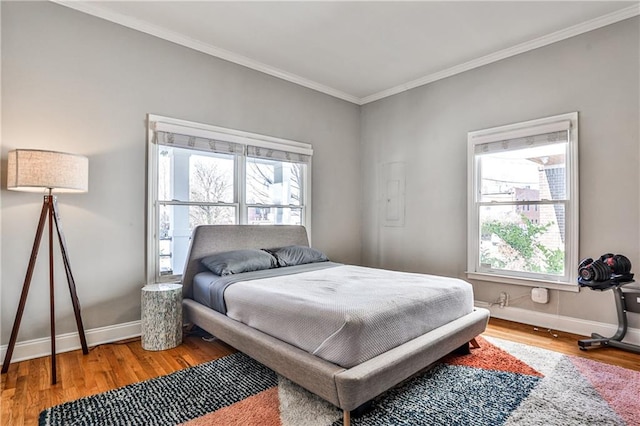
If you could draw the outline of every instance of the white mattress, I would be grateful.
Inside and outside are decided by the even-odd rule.
[[[243,323],[338,365],[349,368],[469,313],[473,310],[473,292],[470,284],[458,279],[419,274],[406,273],[346,265],[326,269],[282,276],[237,282],[226,289],[224,295],[228,316]]]

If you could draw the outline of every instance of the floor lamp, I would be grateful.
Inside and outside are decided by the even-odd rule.
[[[10,339],[1,372],[7,373],[16,341],[45,225],[48,219],[49,273],[51,344],[51,372],[52,384],[56,384],[56,369],[54,287],[53,229],[55,225],[72,302],[83,353],[89,354],[81,316],[80,306],[69,261],[68,252],[60,218],[56,198],[52,193],[88,192],[88,157],[59,152],[25,149],[9,151],[7,169],[7,188],[11,190],[31,192],[39,192],[46,191],[34,242]]]

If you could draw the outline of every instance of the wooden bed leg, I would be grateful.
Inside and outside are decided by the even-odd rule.
[[[346,426],[350,426],[350,411],[346,410],[343,410],[343,425]]]
[[[472,338],[474,339],[471,339],[469,343],[470,343],[471,348],[475,349],[480,348],[480,346],[476,339],[477,338]]]

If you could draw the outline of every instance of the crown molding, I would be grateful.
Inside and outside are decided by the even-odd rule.
[[[174,43],[290,82],[358,105],[363,105],[458,74],[545,46],[627,19],[640,15],[640,2],[628,7],[535,39],[425,76],[415,80],[395,86],[362,98],[347,93],[319,83],[217,47],[132,17],[112,12],[97,6],[88,1],[56,0],[50,0],[51,2],[136,30]]]
[[[520,44],[467,62],[420,78],[385,90],[360,99],[360,106],[369,103],[442,79],[520,54],[576,36],[632,17],[640,15],[640,3],[634,5],[588,21],[549,34]]]
[[[360,104],[360,98],[322,84],[265,64],[246,57],[191,38],[136,18],[112,12],[85,1],[57,0],[49,0],[52,2],[141,32],[142,32],[215,57],[240,65],[296,84],[355,104]]]

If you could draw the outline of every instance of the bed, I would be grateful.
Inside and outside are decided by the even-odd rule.
[[[183,309],[187,323],[196,325],[278,373],[343,410],[345,426],[350,424],[350,412],[456,349],[466,345],[485,330],[489,315],[487,310],[471,306],[462,314],[434,328],[432,323],[412,327],[414,335],[403,336],[404,342],[399,344],[390,343],[375,350],[357,351],[345,358],[335,353],[335,347],[345,347],[345,342],[354,337],[348,334],[343,340],[335,340],[329,351],[313,354],[302,344],[288,342],[289,336],[264,327],[262,323],[254,323],[254,318],[247,314],[254,309],[240,309],[235,305],[219,308],[211,303],[203,279],[210,279],[211,270],[203,264],[203,259],[207,260],[216,254],[249,249],[266,249],[292,246],[309,247],[306,229],[301,226],[277,225],[203,225],[194,230],[183,276]],[[330,281],[338,279],[341,274],[355,274],[360,282],[363,274],[370,274],[373,270],[325,262],[310,271],[291,273],[289,268],[277,268],[288,271],[284,277],[260,278],[254,282],[271,282],[287,287],[306,277],[323,276],[329,284],[323,286],[335,290]],[[224,292],[246,304],[242,297],[247,293],[246,288],[253,280],[238,279]],[[463,281],[408,273],[407,286],[414,279],[433,278],[438,283],[442,280],[449,280],[464,290]],[[295,310],[288,312],[282,307],[281,315],[295,315]],[[305,306],[305,317],[314,317]],[[385,276],[394,272],[378,271]],[[369,333],[375,338],[377,329]],[[281,301],[275,300],[275,306],[280,306]],[[415,302],[409,299],[408,304],[415,306]],[[312,348],[318,342],[309,342]],[[317,324],[307,325],[316,329]],[[268,299],[261,296],[252,299]],[[378,279],[376,274],[369,279]],[[397,327],[392,330],[405,330]],[[234,319],[227,315],[240,317]]]

